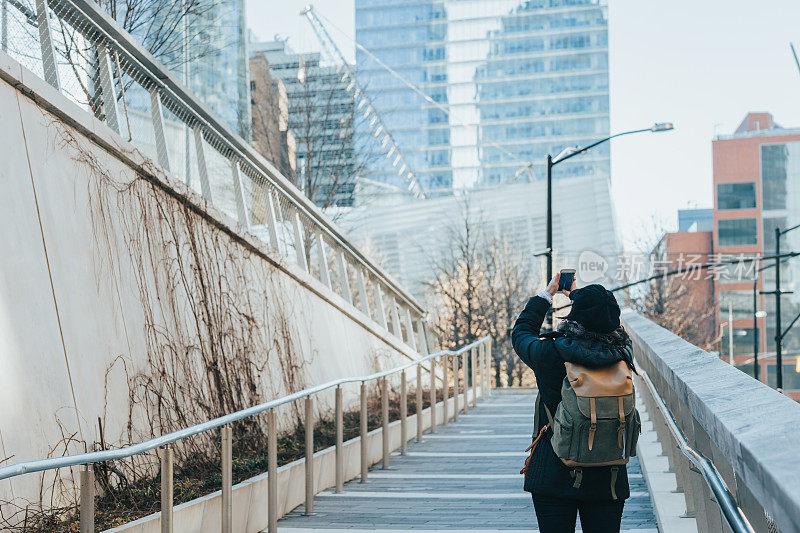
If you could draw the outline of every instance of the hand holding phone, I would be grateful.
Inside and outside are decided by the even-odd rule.
[[[559,280],[558,291],[570,292],[572,288],[574,282],[576,270],[571,268],[565,268],[560,271],[559,276]]]

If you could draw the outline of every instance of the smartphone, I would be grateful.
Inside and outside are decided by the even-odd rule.
[[[561,291],[561,290],[570,291],[573,283],[576,270],[571,268],[565,268],[560,271],[559,285],[558,290]]]

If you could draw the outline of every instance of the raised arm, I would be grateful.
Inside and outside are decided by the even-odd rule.
[[[529,300],[516,321],[512,333],[512,344],[516,353],[525,364],[536,371],[541,358],[546,352],[543,341],[539,339],[540,331],[546,315],[551,305],[553,297],[558,291],[560,272],[550,282],[545,290]],[[569,291],[563,291],[566,295]],[[573,289],[575,285],[573,280]]]

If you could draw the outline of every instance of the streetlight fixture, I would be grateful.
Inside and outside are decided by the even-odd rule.
[[[649,128],[628,131],[615,134],[583,147],[573,147],[564,149],[555,158],[548,154],[546,162],[547,162],[547,204],[546,237],[547,261],[546,282],[553,278],[553,257],[552,252],[553,248],[552,235],[552,167],[577,155],[584,153],[597,146],[617,137],[638,133],[647,132],[660,132],[672,130],[674,126],[672,122],[662,122],[654,124]],[[552,331],[553,323],[553,316],[552,310],[548,312],[547,319],[548,326]]]

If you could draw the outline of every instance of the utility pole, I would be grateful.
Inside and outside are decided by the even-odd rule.
[[[784,291],[781,289],[780,266],[781,261],[780,254],[780,237],[796,229],[800,228],[800,224],[788,228],[782,231],[779,226],[775,228],[775,248],[776,252],[775,265],[776,272],[775,287],[775,291],[762,291],[762,293],[775,294],[776,331],[775,335],[776,347],[776,388],[779,392],[783,392],[782,346],[782,340],[800,316],[796,317],[789,326],[786,331],[783,331],[781,317],[781,294],[791,294],[793,291]]]
[[[757,286],[759,277],[757,272],[753,284],[753,320],[754,342],[753,376],[759,382],[759,366],[758,362],[759,342],[758,308],[758,301]]]
[[[734,336],[733,319],[732,302],[732,298],[730,298],[728,304],[729,343],[729,363],[732,367],[734,364]]]
[[[552,157],[549,153],[547,156],[546,191],[547,204],[546,209],[546,251],[547,259],[545,283],[548,283],[553,277],[553,253],[552,230],[552,168],[553,166]],[[553,329],[553,310],[552,307],[548,310],[547,317],[547,324],[551,332]]]
[[[780,262],[780,243],[781,231],[779,227],[775,227],[775,248],[776,252],[775,267],[776,271],[775,290],[776,312],[776,334],[775,338],[776,342],[776,387],[779,392],[783,392],[782,357],[782,343],[781,302]]]

